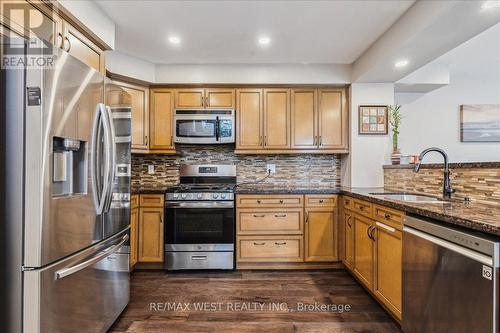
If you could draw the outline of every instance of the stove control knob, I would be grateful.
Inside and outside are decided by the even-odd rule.
[[[182,199],[184,199],[188,196],[185,194],[183,194],[181,195]]]
[[[226,194],[221,194],[221,198],[224,199],[226,198]]]
[[[200,193],[198,193],[197,196],[198,199],[200,199],[204,196]]]
[[[213,196],[214,199],[216,199],[220,196],[216,193],[214,193]]]
[[[174,199],[177,199],[179,195],[176,193],[174,193],[173,196]]]

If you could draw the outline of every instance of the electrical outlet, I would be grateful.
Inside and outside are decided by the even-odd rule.
[[[276,165],[274,164],[267,164],[266,172],[267,171],[271,170],[270,171],[271,175],[272,174],[276,173]]]
[[[148,174],[154,174],[155,172],[155,170],[154,165],[148,165]]]

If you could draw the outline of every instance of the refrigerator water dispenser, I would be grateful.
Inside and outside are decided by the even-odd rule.
[[[87,186],[86,181],[88,172],[87,153],[87,142],[68,138],[53,137],[53,177],[52,181],[53,183],[52,192],[53,196],[63,196],[83,194],[87,193]]]

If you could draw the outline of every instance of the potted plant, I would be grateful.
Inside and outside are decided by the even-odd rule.
[[[393,151],[391,157],[391,161],[393,165],[400,164],[400,159],[401,155],[398,143],[399,129],[401,122],[402,118],[400,109],[402,105],[391,105],[388,107],[389,109],[391,129],[393,134]]]

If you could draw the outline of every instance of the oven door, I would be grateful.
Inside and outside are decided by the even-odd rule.
[[[231,200],[226,202],[167,202],[165,205],[165,214],[166,218],[165,229],[165,241],[167,251],[181,251],[204,250],[208,249],[213,250],[224,250],[233,248],[234,240],[234,204]]]

